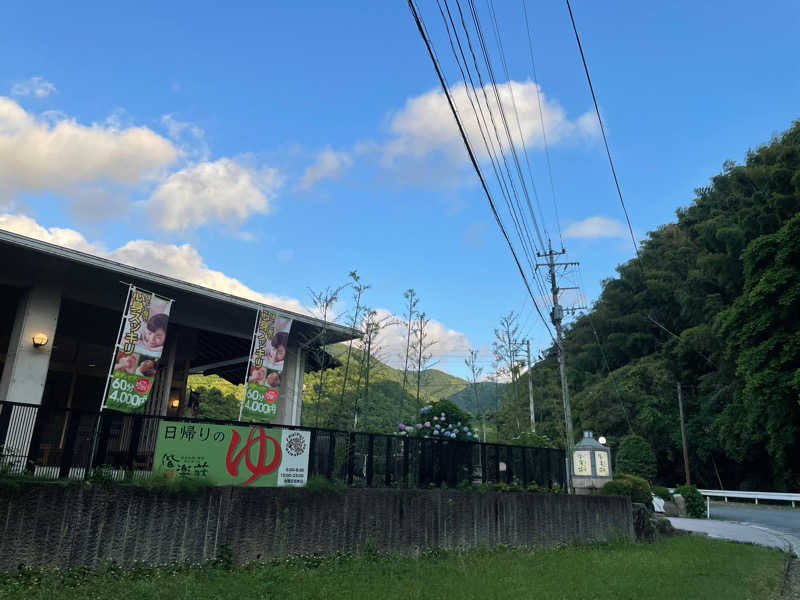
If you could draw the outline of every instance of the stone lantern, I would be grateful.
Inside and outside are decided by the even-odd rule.
[[[593,431],[583,431],[583,440],[574,446],[572,483],[576,494],[589,494],[592,490],[601,488],[604,484],[612,479],[610,449],[593,438]]]

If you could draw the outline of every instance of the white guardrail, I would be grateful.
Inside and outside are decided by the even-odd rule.
[[[765,492],[749,491],[715,490],[707,489],[698,489],[699,492],[706,497],[707,503],[707,519],[710,515],[710,498],[723,498],[726,503],[730,498],[753,499],[757,505],[759,500],[782,501],[786,501],[791,502],[792,508],[795,508],[796,502],[800,501],[800,494],[796,493]]]

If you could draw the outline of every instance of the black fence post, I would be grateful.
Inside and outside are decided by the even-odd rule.
[[[385,441],[385,479],[384,483],[386,487],[391,487],[392,481],[392,463],[393,437],[389,436],[383,436]]]
[[[316,460],[318,460],[316,456],[317,448],[316,449],[317,434],[316,429],[311,429],[310,433],[309,448],[309,463],[307,475],[307,479],[316,473],[315,464]]]
[[[0,403],[0,439],[5,441],[7,434],[10,421],[11,414],[13,410],[13,405],[2,403]]]
[[[335,459],[335,449],[336,441],[335,434],[332,430],[328,432],[329,438],[329,444],[328,459],[326,473],[328,479],[331,479],[333,475],[333,470]]]
[[[528,483],[527,458],[527,447],[521,447],[522,457],[522,481],[523,487],[527,487]]]
[[[112,420],[107,413],[105,414],[101,413],[97,416],[100,421],[100,430],[97,450],[97,454],[95,458],[94,465],[101,466],[105,464],[107,456],[108,444],[108,440],[110,436],[110,431],[112,423]]]
[[[353,431],[348,436],[349,444],[347,458],[347,479],[348,485],[352,486],[354,477],[355,446],[356,435]]]
[[[368,438],[368,442],[367,463],[366,469],[367,487],[372,487],[373,482],[374,468],[373,462],[374,460],[374,434],[369,434]]]
[[[126,466],[129,468],[133,468],[135,463],[136,455],[138,449],[142,428],[142,421],[144,417],[141,415],[134,415],[131,417],[133,420],[131,435],[128,450],[128,454],[126,458]]]
[[[72,412],[67,412],[66,418],[68,419],[67,428],[67,432],[62,453],[58,478],[60,479],[68,478],[70,473],[74,456],[74,451],[81,419],[80,413]]]
[[[480,447],[481,476],[482,483],[487,483],[488,468],[487,453],[487,446],[484,442]]]
[[[31,473],[35,472],[34,462],[39,458],[40,450],[40,444],[41,432],[48,420],[48,416],[52,414],[53,411],[46,407],[31,405],[31,409],[33,424],[32,434],[29,446],[25,469],[31,471]]]
[[[403,483],[403,487],[408,486],[410,482],[409,479],[409,445],[410,441],[408,437],[404,437],[403,440]]]

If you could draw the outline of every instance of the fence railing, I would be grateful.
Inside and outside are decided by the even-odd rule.
[[[754,500],[757,505],[759,500],[780,501],[790,502],[793,508],[795,508],[796,502],[800,501],[800,493],[767,492],[751,491],[715,490],[709,489],[700,489],[699,492],[704,496],[708,498],[723,498],[726,503],[729,498],[749,499]]]
[[[304,427],[275,425],[282,428],[310,431],[309,475],[321,474],[357,487],[401,487],[456,486],[463,482],[480,483],[500,482],[525,486],[535,483],[543,487],[565,487],[565,463],[563,450],[428,438],[410,438],[393,435]],[[130,472],[134,478],[148,477],[153,465],[158,428],[161,420],[202,424],[247,425],[254,424],[235,421],[179,418],[151,415],[130,415],[109,411],[99,412],[0,402],[0,470],[14,474],[26,473],[41,478],[82,479],[87,477],[90,465],[111,466],[117,473]]]

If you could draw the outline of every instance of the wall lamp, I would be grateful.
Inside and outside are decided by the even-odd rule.
[[[171,399],[171,404],[172,408],[178,408],[180,404],[180,401],[177,399],[173,399],[172,401]]]
[[[44,333],[38,333],[33,336],[33,345],[38,348],[43,346],[47,344],[48,340],[48,336]]]

